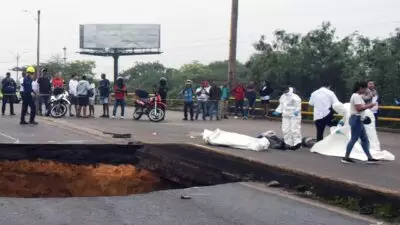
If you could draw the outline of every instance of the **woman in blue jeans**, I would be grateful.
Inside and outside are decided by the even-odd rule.
[[[374,107],[376,103],[372,103],[366,104],[365,103],[362,96],[365,92],[367,88],[367,82],[357,82],[354,87],[352,95],[350,101],[350,113],[351,115],[349,120],[349,124],[351,128],[351,138],[348,144],[346,149],[346,153],[345,157],[340,160],[344,163],[354,163],[354,160],[350,159],[350,154],[356,142],[360,139],[361,141],[361,145],[364,151],[368,158],[368,163],[375,163],[379,160],[374,159],[371,155],[369,149],[369,142],[364,125],[370,119],[363,116],[365,110]]]

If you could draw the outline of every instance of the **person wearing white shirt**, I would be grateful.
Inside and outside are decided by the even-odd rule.
[[[24,73],[22,73],[22,75],[20,79],[19,78],[20,87],[19,92],[20,90],[21,99],[24,91],[23,83],[24,77],[27,75]]]
[[[312,93],[310,98],[309,105],[313,107],[313,117],[317,132],[317,136],[316,134],[317,141],[321,141],[323,139],[324,131],[326,126],[330,126],[332,121],[333,117],[332,105],[339,101],[337,97],[334,92],[330,90],[330,85],[326,83],[321,88],[317,90]]]
[[[375,87],[374,81],[370,80],[366,83],[368,84],[368,88],[366,90],[365,94],[362,96],[365,103],[375,103],[375,105],[374,107],[370,109],[374,114],[375,120],[375,126],[377,126],[378,117],[379,103],[379,96],[377,91]]]
[[[362,148],[366,155],[368,159],[368,163],[375,163],[378,161],[371,156],[370,151],[370,147],[369,140],[363,123],[367,123],[364,114],[364,110],[373,108],[377,104],[373,103],[365,103],[363,99],[363,95],[364,95],[367,88],[367,82],[356,82],[353,89],[353,93],[350,100],[350,114],[349,124],[351,128],[351,137],[347,145],[346,149],[346,153],[344,157],[341,161],[344,163],[355,163],[350,157],[351,152],[356,142],[360,139]]]
[[[78,81],[77,76],[78,75],[74,74],[69,82],[69,98],[71,105],[70,103],[69,109],[70,115],[71,117],[75,116],[72,114],[72,105],[74,105],[75,113],[77,113],[78,100],[77,95],[77,87],[79,82]]]
[[[39,102],[40,98],[39,91],[39,85],[37,81],[37,80],[36,76],[32,82],[32,89],[35,94],[33,97],[34,104],[36,105],[36,112],[37,110],[36,114],[39,114]]]
[[[93,89],[93,95],[91,96],[89,96],[89,116],[94,117],[95,115],[95,109],[94,105],[95,105],[96,92],[96,88],[95,84],[93,80],[93,78],[89,78],[90,83],[90,87],[92,91]]]

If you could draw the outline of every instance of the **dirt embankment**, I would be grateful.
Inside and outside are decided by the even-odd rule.
[[[150,192],[156,190],[163,189],[163,182],[159,177],[154,174],[144,170],[137,170],[133,165],[121,165],[117,166],[104,164],[100,164],[96,166],[76,165],[51,161],[15,161],[11,162],[7,161],[0,162],[0,197],[83,197],[106,196],[119,196]]]

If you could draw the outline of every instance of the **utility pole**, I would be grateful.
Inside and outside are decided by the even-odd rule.
[[[21,56],[20,53],[17,53],[16,58],[16,82],[19,82],[19,61]]]
[[[41,12],[39,9],[37,12],[37,65],[36,67],[37,77],[39,77],[40,71],[39,73],[40,69],[40,18]]]
[[[66,52],[67,48],[65,46],[63,49],[64,55],[64,59],[63,57],[64,63],[64,65],[66,65],[67,57],[66,56]]]
[[[237,41],[237,37],[238,17],[238,7],[239,3],[238,0],[232,0],[231,22],[230,35],[229,57],[228,74],[229,88],[231,90],[236,82],[236,61]]]

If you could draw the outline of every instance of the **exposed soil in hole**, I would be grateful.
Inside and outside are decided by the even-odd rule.
[[[121,165],[117,166],[104,164],[93,166],[76,165],[56,162],[52,161],[16,161],[12,162],[4,161],[0,163],[0,196],[5,197],[74,197],[115,196],[119,196],[150,192],[156,190],[167,189],[167,184],[156,175],[144,170],[137,170],[133,165]]]

